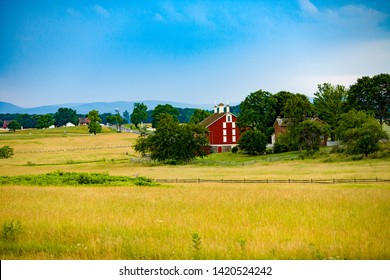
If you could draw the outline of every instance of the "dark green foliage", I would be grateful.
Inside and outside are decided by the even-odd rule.
[[[308,117],[309,117],[313,116],[314,112],[314,107],[310,102],[307,96],[306,96],[302,94],[297,94],[293,97],[288,99],[283,110],[285,114],[285,116],[289,118],[290,120],[290,126],[291,128],[295,128],[299,123],[303,121]]]
[[[297,142],[291,135],[288,131],[287,132],[279,134],[277,137],[273,147],[273,152],[276,153],[281,153],[298,150],[298,146]]]
[[[163,113],[158,116],[159,118],[155,134],[147,137],[148,138],[139,137],[136,142],[134,149],[144,155],[148,153],[152,160],[173,164],[188,162],[198,156],[202,157],[206,155],[206,148],[208,145],[208,141],[206,135],[207,131],[203,126],[186,124],[181,125],[170,115]]]
[[[122,115],[122,116],[125,121],[125,123],[130,123],[130,115],[128,111],[126,110],[125,110]]]
[[[16,120],[23,128],[35,128],[36,126],[37,121],[37,117],[34,115],[24,114],[22,114],[18,116]]]
[[[237,153],[238,151],[239,150],[237,146],[233,146],[235,147],[232,147],[231,152],[233,153]]]
[[[266,150],[266,147],[267,143],[266,136],[261,132],[257,130],[249,130],[245,132],[241,135],[241,136],[238,144],[240,149],[244,151],[248,154],[251,155],[263,154]]]
[[[1,236],[3,241],[16,241],[19,236],[22,232],[22,228],[21,223],[20,221],[12,221],[8,223],[4,223],[2,227],[2,236]]]
[[[318,121],[312,120],[305,120],[299,124],[297,128],[298,134],[298,145],[300,150],[315,151],[319,150],[321,141],[323,138],[328,136],[330,130],[329,126],[325,124]]]
[[[178,122],[179,120],[179,114],[180,116],[178,109],[169,104],[164,104],[166,105],[160,105],[156,106],[154,110],[152,112],[152,127],[155,128],[156,128],[160,118],[160,114],[167,114],[172,116],[174,120]]]
[[[49,114],[45,114],[47,115],[40,115],[37,121],[37,123],[36,127],[41,129],[45,128],[49,128],[52,125],[54,125],[54,120],[53,115]]]
[[[18,122],[14,120],[15,121],[11,121],[8,125],[8,128],[13,131],[14,131],[15,133],[16,129],[20,129],[21,127],[21,126]]]
[[[272,94],[265,91],[259,90],[247,96],[244,101],[240,105],[240,114],[237,120],[237,125],[242,132],[248,129],[255,130],[264,131],[268,140],[273,132],[273,124],[276,118],[276,114],[274,108],[276,103],[276,99],[272,98]]]
[[[198,124],[199,123],[203,120],[207,118],[207,117],[211,115],[211,113],[205,110],[197,109],[196,108],[193,114],[190,119],[190,123],[194,124]]]
[[[107,116],[107,121],[111,124],[112,124],[116,125],[117,131],[120,132],[121,130],[122,124],[124,124],[126,122],[124,118],[117,112],[115,115]]]
[[[275,100],[274,108],[276,116],[280,116],[283,117],[285,116],[284,109],[284,108],[286,104],[289,99],[294,97],[295,96],[293,93],[285,91],[282,91],[275,94],[272,96]]]
[[[100,116],[99,118],[99,113],[97,110],[93,110],[89,112],[88,117],[88,118],[90,122],[88,125],[89,132],[94,134],[95,136],[98,132],[99,134],[102,130],[102,128],[100,124],[101,120]]]
[[[112,116],[112,113],[102,113],[104,114],[100,114],[99,116],[101,119],[101,123],[107,124],[105,123],[109,122],[107,120],[108,117]]]
[[[147,111],[147,106],[142,103],[136,103],[135,102],[133,111],[131,115],[131,121],[138,129],[138,125],[143,122],[145,122],[148,116]]]
[[[55,122],[57,126],[63,126],[67,123],[70,122],[77,126],[78,122],[78,118],[75,110],[74,110],[70,108],[59,108],[57,112],[55,113],[54,118]]]
[[[331,130],[330,135],[333,140],[335,140],[335,131],[338,122],[342,113],[345,113],[346,107],[346,99],[348,94],[348,90],[343,86],[339,85],[333,86],[327,82],[322,85],[318,85],[318,90],[315,94],[314,103],[317,113],[320,119],[326,122],[330,125]]]
[[[337,130],[338,135],[341,141],[346,145],[347,149],[347,153],[354,154],[354,155],[363,154],[367,156],[370,154],[379,150],[379,140],[384,139],[388,139],[389,137],[375,118],[371,117],[364,112],[360,111],[351,110],[351,111],[342,115],[339,122],[339,126]]]
[[[367,76],[357,79],[357,82],[351,86],[349,92],[347,100],[348,105],[350,109],[362,110],[374,113],[376,118],[379,119],[381,124],[386,121],[390,121],[390,74],[381,74],[371,77],[373,78]]]
[[[48,186],[63,186],[69,185],[73,186],[84,185],[102,185],[106,186],[113,185],[115,186],[120,185],[130,186],[128,185],[147,186],[154,186],[159,185],[150,179],[143,177],[138,177],[134,178],[125,176],[112,176],[107,173],[85,173],[67,172],[58,171],[50,173],[37,175],[7,176],[0,176],[0,185],[25,185]]]
[[[0,148],[0,159],[11,158],[14,154],[14,149],[12,147],[6,146],[2,146],[4,147]]]

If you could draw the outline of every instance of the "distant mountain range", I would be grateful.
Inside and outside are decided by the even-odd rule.
[[[122,114],[126,109],[130,114],[133,110],[135,103],[144,103],[148,107],[148,111],[154,109],[157,105],[161,104],[162,105],[169,104],[177,108],[196,108],[208,110],[212,110],[214,106],[213,104],[189,104],[176,102],[166,101],[146,100],[141,101],[127,101],[105,102],[81,103],[73,103],[53,105],[43,106],[28,108],[20,107],[10,103],[0,101],[0,114],[4,114],[8,113],[13,114],[17,113],[36,114],[42,114],[55,113],[58,109],[62,107],[69,108],[76,110],[77,114],[88,114],[89,111],[94,110],[98,110],[100,114],[105,113],[115,113],[117,107]]]

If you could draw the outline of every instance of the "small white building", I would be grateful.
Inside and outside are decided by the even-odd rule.
[[[73,123],[69,122],[64,125],[67,127],[74,127],[75,125]]]

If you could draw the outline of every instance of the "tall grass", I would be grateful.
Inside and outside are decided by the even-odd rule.
[[[0,240],[0,259],[199,259],[390,259],[390,217],[389,213],[390,187],[385,185],[317,185],[313,186],[285,185],[219,185],[195,184],[191,185],[150,188],[136,187],[46,187],[0,186],[0,225],[19,220],[23,230],[16,241]]]

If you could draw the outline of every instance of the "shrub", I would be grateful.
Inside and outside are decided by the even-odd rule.
[[[239,147],[240,149],[246,151],[244,152],[250,155],[262,154],[264,153],[266,149],[267,141],[266,136],[261,132],[257,130],[248,130],[241,135],[239,142]]]
[[[14,154],[14,149],[8,146],[2,146],[4,147],[0,148],[0,158],[11,158]]]
[[[232,153],[237,153],[238,151],[238,147],[236,146],[234,146],[231,150]]]
[[[2,227],[2,240],[7,241],[15,241],[22,232],[21,222],[19,221],[16,222],[12,221],[8,223],[4,223]]]
[[[286,133],[282,133],[277,136],[276,141],[273,148],[274,153],[281,153],[298,150],[297,144],[293,141],[293,137],[291,136],[289,132],[284,132]]]

